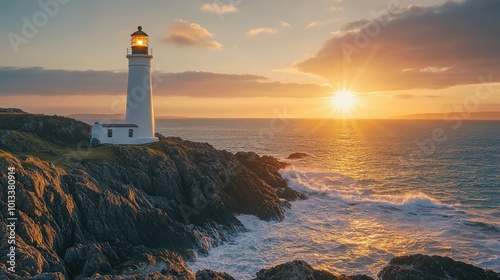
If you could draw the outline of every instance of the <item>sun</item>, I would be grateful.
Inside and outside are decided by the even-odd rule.
[[[350,110],[356,105],[357,101],[356,95],[352,92],[348,91],[337,91],[332,97],[332,103],[335,108],[342,111],[346,111]]]

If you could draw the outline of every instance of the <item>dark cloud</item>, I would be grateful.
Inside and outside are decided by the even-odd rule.
[[[290,97],[295,98],[318,97],[331,95],[331,88],[311,83],[304,84],[294,83],[287,83],[272,81],[262,76],[245,74],[241,75],[204,72],[188,72],[174,73],[154,72],[153,77],[153,86],[154,94],[158,96],[183,96],[211,98],[216,97],[224,98],[245,97]],[[102,71],[85,71],[49,70],[38,67],[28,68],[0,67],[0,95],[103,95],[126,94],[128,73],[124,72]]]
[[[500,82],[500,39],[498,35],[500,24],[500,0],[469,0],[462,2],[448,2],[439,6],[425,7],[413,6],[400,12],[378,18],[365,25],[358,32],[350,32],[331,39],[311,58],[294,65],[301,71],[321,76],[336,84],[362,92],[416,89],[437,89],[460,85],[477,84],[484,83],[477,78],[481,75],[487,82]],[[347,26],[351,28],[363,25],[364,21],[359,21]]]

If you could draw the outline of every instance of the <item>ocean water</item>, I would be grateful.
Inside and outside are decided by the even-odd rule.
[[[394,256],[417,253],[442,255],[500,272],[500,122],[493,121],[391,120],[298,120],[264,119],[184,119],[180,120],[158,120],[156,130],[167,136],[178,136],[188,140],[207,142],[219,149],[231,151],[254,151],[262,155],[271,155],[291,163],[291,167],[281,171],[281,175],[288,180],[290,187],[304,192],[309,196],[309,200],[293,202],[283,222],[264,222],[252,216],[242,215],[238,217],[250,231],[233,236],[231,241],[212,249],[208,256],[202,256],[188,265],[194,270],[205,268],[227,272],[238,279],[251,279],[259,269],[300,258],[316,267],[340,274],[364,273],[373,276]],[[286,160],[287,156],[295,151],[311,155],[295,160]]]

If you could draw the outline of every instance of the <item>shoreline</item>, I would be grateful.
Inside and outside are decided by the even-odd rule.
[[[292,207],[291,201],[307,199],[307,195],[291,188],[279,172],[287,165],[274,158],[250,152],[231,153],[215,149],[210,144],[187,141],[177,138],[160,136],[161,142],[139,146],[122,146],[104,145],[94,148],[83,145],[88,140],[90,126],[68,118],[29,114],[21,111],[0,114],[0,168],[5,169],[12,167],[16,170],[16,213],[21,220],[16,232],[18,253],[16,257],[16,274],[11,274],[5,265],[1,265],[3,275],[9,279],[74,279],[121,279],[125,276],[143,279],[231,279],[229,275],[202,270],[199,277],[185,265],[184,260],[192,259],[196,252],[208,253],[210,249],[230,240],[231,234],[245,229],[237,214],[253,215],[263,221],[280,223],[285,217],[286,208]],[[257,279],[292,279],[288,273],[293,270],[298,279],[341,279],[325,271],[315,270],[306,263],[297,261],[257,272]],[[496,273],[439,257],[438,263],[454,264],[453,268],[480,275],[492,275],[498,277]],[[425,257],[396,258],[395,261],[409,261],[418,271],[420,262],[437,261]],[[161,270],[150,275],[134,274],[148,265],[159,265]],[[407,273],[400,270],[397,263],[389,264],[391,273]],[[2,173],[0,179],[3,186],[8,178]],[[5,257],[7,247],[3,243],[0,250]],[[363,275],[344,279],[370,279]],[[2,228],[6,228],[4,213],[2,211]]]

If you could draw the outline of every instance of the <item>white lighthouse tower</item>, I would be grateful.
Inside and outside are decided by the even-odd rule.
[[[138,25],[138,30],[131,34],[131,52],[126,54],[129,62],[126,114],[126,124],[103,124],[95,123],[92,128],[91,139],[91,143],[94,145],[109,143],[114,144],[144,144],[158,141],[158,138],[154,136],[155,130],[152,89],[151,64],[153,56],[149,49],[149,37],[146,33],[142,31],[142,27]]]
[[[154,137],[155,129],[155,125],[153,104],[151,70],[151,64],[153,57],[149,50],[149,37],[146,33],[142,31],[142,27],[138,25],[138,30],[131,35],[131,53],[127,55],[129,62],[128,87],[127,94],[126,123],[139,125],[137,139],[139,143],[146,143],[158,141],[158,138]]]

